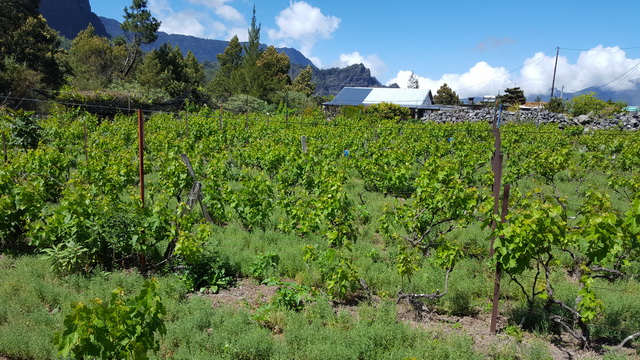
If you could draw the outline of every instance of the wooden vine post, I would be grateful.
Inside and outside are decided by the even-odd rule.
[[[499,125],[499,118],[494,112],[493,131],[495,142],[495,150],[492,162],[492,170],[494,174],[493,194],[494,196],[494,207],[493,214],[497,215],[501,213],[501,222],[505,223],[508,210],[508,203],[510,188],[510,184],[505,184],[502,202],[502,211],[500,211],[500,196],[503,167],[503,155],[501,152],[501,139]],[[494,286],[492,310],[490,327],[490,331],[493,335],[497,333],[497,325],[498,309],[500,293],[501,267],[499,261],[496,265],[496,271],[494,279]],[[489,255],[492,257],[494,256],[494,244],[495,238],[491,239]],[[491,226],[494,230],[497,226],[495,219]]]
[[[3,130],[2,135],[3,150],[4,156],[4,160],[5,164],[8,160],[7,151],[7,138],[5,133]]]
[[[88,162],[88,154],[87,135],[87,120],[85,117],[85,121],[83,123],[83,129],[84,147],[85,157],[85,161]]]
[[[138,109],[138,147],[139,163],[140,195],[140,199],[143,208],[145,206],[144,185],[144,121],[142,111],[141,109]]]
[[[189,115],[187,111],[185,114],[185,138],[188,138],[189,136]]]
[[[221,133],[223,130],[223,107],[224,106],[220,105],[219,116],[219,126]]]

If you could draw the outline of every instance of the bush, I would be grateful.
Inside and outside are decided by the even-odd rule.
[[[294,91],[278,91],[273,98],[273,103],[278,104],[278,114],[284,114],[286,109],[290,115],[300,115],[304,112],[319,107],[314,99],[302,93]]]
[[[399,105],[390,103],[380,103],[378,104],[374,104],[366,108],[366,113],[378,119],[385,120],[392,120],[397,122],[408,119],[410,117],[411,111],[409,108],[403,107]]]
[[[551,112],[558,113],[564,113],[566,109],[566,107],[564,101],[560,98],[552,98],[548,103],[544,105],[544,109]]]
[[[247,113],[245,112],[258,113],[265,113],[270,111],[271,107],[264,101],[254,97],[247,95],[241,95],[235,95],[229,98],[223,105],[224,110],[226,110],[236,114]]]
[[[231,274],[235,271],[226,259],[220,257],[216,254],[209,253],[203,254],[196,259],[181,264],[183,269],[181,273],[181,278],[189,289],[193,291],[203,291],[208,290],[215,293],[222,289],[229,287],[234,283],[234,279]]]
[[[90,307],[81,302],[73,303],[71,313],[65,317],[64,323],[66,327],[65,332],[54,334],[54,342],[58,347],[58,354],[64,357],[71,356],[76,358],[87,357],[98,357],[104,359],[116,359],[125,358],[146,359],[148,350],[159,351],[159,340],[155,334],[164,335],[166,331],[163,320],[165,309],[159,296],[156,292],[157,282],[154,278],[143,284],[140,294],[132,299],[125,300],[123,290],[119,288],[114,290],[108,303],[104,303],[100,298],[94,299]]]
[[[611,116],[615,113],[622,111],[626,104],[622,102],[613,102],[610,100],[606,102],[596,97],[596,93],[592,92],[590,93],[577,96],[570,100],[568,105],[571,115],[576,116],[585,115],[592,112],[597,115]]]
[[[26,112],[22,110],[15,111],[8,110],[8,116],[10,124],[11,138],[8,144],[14,146],[24,149],[33,149],[37,148],[40,140],[41,127],[37,123],[37,119],[33,116],[33,112]]]

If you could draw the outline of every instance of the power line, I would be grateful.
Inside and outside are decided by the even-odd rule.
[[[614,48],[609,47],[598,49],[594,48],[590,49],[578,48],[568,48],[560,47],[561,50],[576,51],[612,51],[625,50],[640,49],[640,46],[632,46],[634,47]]]
[[[599,89],[608,85],[621,78],[626,75],[639,66],[640,66],[640,62],[638,63],[628,70],[624,72],[624,73],[612,80],[608,82],[607,83],[594,88],[595,89]]]
[[[459,92],[470,88],[485,84],[506,76],[510,74],[527,66],[531,65],[544,59],[546,55],[548,55],[554,51],[556,51],[556,47],[550,51],[546,53],[542,56],[527,63],[506,73],[489,80],[473,85],[458,89],[454,90],[455,92]]]
[[[374,127],[371,125],[355,125],[324,121],[320,122],[291,121],[271,119],[263,117],[261,118],[255,116],[249,120],[254,123],[258,121],[265,123],[319,127],[365,129],[391,130],[398,131],[416,131],[450,133],[485,133],[489,134],[493,132],[491,128],[483,129],[476,129],[440,128],[424,126],[406,125],[402,125],[379,127]],[[7,99],[45,103],[56,102],[65,106],[117,110],[129,113],[135,111],[135,109],[108,106],[91,104],[87,104],[49,100],[9,97],[11,96],[0,96]],[[212,119],[219,119],[219,115],[209,115],[194,113],[161,111],[159,110],[143,109],[142,112],[148,115],[159,114],[164,114],[176,116],[182,116],[186,114],[191,117],[198,117]],[[633,136],[638,134],[638,132],[619,129],[608,129],[598,132],[592,132],[581,134],[581,136]],[[557,134],[557,131],[504,129],[500,132],[505,135],[514,134],[521,135],[532,134]],[[225,122],[232,121],[240,123],[247,119],[224,117]],[[491,119],[487,118],[481,120],[457,124],[472,124],[485,122],[488,123]],[[449,124],[446,121],[441,124]],[[614,133],[610,131],[619,131]]]

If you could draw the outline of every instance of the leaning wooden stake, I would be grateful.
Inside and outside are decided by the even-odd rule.
[[[202,184],[196,180],[196,176],[192,166],[190,160],[186,154],[181,154],[181,157],[187,168],[190,176],[192,176],[194,180],[194,184],[190,192],[187,204],[190,210],[192,208],[196,200],[199,202],[201,209],[206,221],[209,223],[214,223],[208,211],[206,204],[202,201],[203,197],[202,188]]]

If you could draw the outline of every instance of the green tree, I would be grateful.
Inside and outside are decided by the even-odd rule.
[[[136,80],[143,86],[149,89],[161,89],[167,92],[171,97],[177,97],[197,88],[203,84],[204,72],[202,65],[198,63],[194,55],[190,51],[185,59],[178,46],[174,47],[167,43],[162,45],[159,49],[153,51],[146,55],[136,72]]]
[[[216,56],[218,60],[220,68],[220,72],[226,77],[229,78],[233,72],[241,68],[243,60],[243,56],[242,53],[243,49],[236,34],[229,42],[227,48],[225,48],[224,52]]]
[[[119,66],[126,55],[124,47],[120,46],[110,46],[108,39],[96,35],[94,27],[90,24],[87,29],[81,31],[78,35],[71,43],[71,48],[68,53],[67,60],[72,72],[72,75],[69,80],[70,84],[78,90],[99,90],[109,86],[119,73]]]
[[[407,84],[407,88],[410,89],[419,89],[419,81],[417,76],[412,72],[411,75],[408,80]]]
[[[573,97],[569,102],[568,105],[571,115],[576,116],[585,115],[591,112],[597,114],[604,110],[606,106],[605,102],[597,97],[595,92],[591,92],[588,94],[584,94]]]
[[[552,98],[548,103],[544,105],[544,109],[548,111],[558,113],[562,113],[564,112],[566,107],[564,101],[560,98]]]
[[[456,92],[451,89],[445,82],[438,90],[435,96],[434,95],[434,100],[436,104],[449,105],[458,105],[460,101],[458,96]]]
[[[11,92],[15,96],[25,96],[15,91],[24,89],[22,82],[29,82],[42,85],[44,87],[56,88],[63,83],[63,71],[57,60],[60,42],[56,31],[47,26],[46,20],[38,12],[40,0],[3,0],[0,16],[0,92],[6,93]],[[8,72],[8,67],[20,70],[18,74]],[[35,76],[40,81],[34,82],[31,76]]]
[[[234,36],[229,42],[223,53],[217,55],[219,66],[218,70],[207,87],[207,91],[216,98],[222,100],[226,100],[239,91],[240,87],[241,70],[243,62],[242,47],[237,36]]]
[[[258,86],[253,92],[259,98],[265,100],[270,100],[274,93],[278,91],[283,90],[290,81],[288,74],[290,67],[290,61],[287,55],[283,53],[278,53],[274,46],[269,46],[265,51],[261,53],[255,65],[259,75],[258,79]]]
[[[298,92],[306,95],[307,96],[311,96],[314,92],[316,88],[316,83],[312,81],[312,77],[313,73],[312,69],[310,65],[309,65],[300,72],[296,78],[288,88],[292,91]]]
[[[253,14],[251,22],[251,26],[248,30],[248,42],[246,46],[244,46],[243,70],[244,76],[244,83],[242,87],[241,92],[249,94],[257,97],[261,92],[259,88],[260,74],[257,63],[261,55],[260,44],[260,38],[261,24],[257,24],[255,4],[253,10]]]
[[[124,64],[123,75],[127,76],[134,66],[141,54],[140,45],[154,42],[157,38],[157,32],[161,24],[151,13],[147,8],[147,0],[133,0],[132,5],[124,9],[124,21],[120,27],[132,38],[128,48],[129,52]]]
[[[505,89],[505,94],[499,96],[497,100],[505,106],[508,107],[514,105],[520,105],[526,103],[526,98],[523,91],[518,86],[513,88],[509,88]]]
[[[194,54],[189,50],[187,54],[183,61],[183,80],[186,84],[190,84],[194,89],[203,85],[205,75],[204,70],[204,66],[200,64]]]
[[[596,92],[591,92],[588,94],[584,94],[573,97],[568,103],[567,106],[571,115],[576,116],[585,115],[591,113],[598,115],[602,115],[609,116],[621,111],[627,104],[623,102],[613,102],[610,100],[606,102],[598,98]]]

